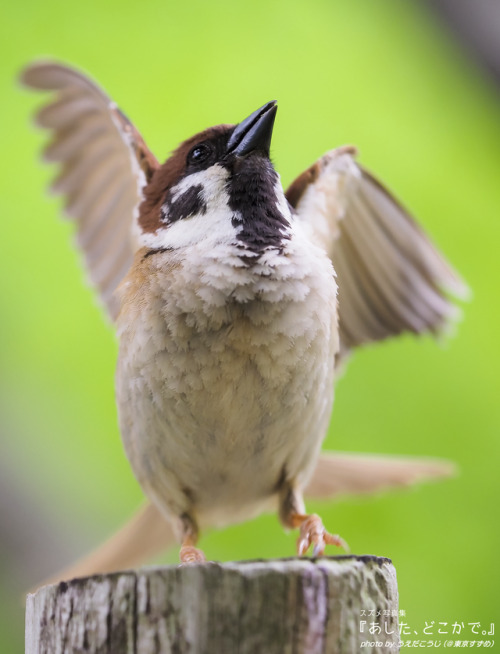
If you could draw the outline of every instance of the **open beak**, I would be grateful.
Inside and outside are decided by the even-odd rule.
[[[277,102],[272,100],[257,110],[236,126],[227,144],[227,152],[239,156],[243,156],[251,152],[258,151],[263,153],[268,156],[277,109]]]

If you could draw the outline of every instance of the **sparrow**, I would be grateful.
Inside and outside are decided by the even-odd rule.
[[[447,462],[320,453],[332,410],[335,382],[352,349],[406,332],[438,334],[458,316],[452,296],[464,296],[466,286],[405,209],[375,177],[356,162],[356,149],[349,145],[329,151],[295,179],[285,192],[270,158],[270,145],[278,104],[271,100],[236,125],[223,124],[205,129],[186,140],[160,165],[133,124],[108,96],[85,75],[57,62],[36,62],[23,71],[24,85],[56,94],[37,112],[36,123],[53,134],[43,156],[61,167],[51,189],[65,197],[65,211],[73,221],[90,280],[116,328],[119,345],[116,379],[116,397],[120,429],[126,456],[149,502],[118,534],[72,570],[74,576],[118,569],[145,558],[176,539],[183,564],[206,560],[197,544],[201,530],[245,521],[265,511],[277,511],[284,528],[298,530],[297,554],[323,554],[326,545],[346,546],[340,536],[328,532],[319,516],[308,514],[303,496],[329,497],[346,492],[366,492],[450,473]]]

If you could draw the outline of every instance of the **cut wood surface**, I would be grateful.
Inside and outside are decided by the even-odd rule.
[[[380,652],[397,652],[399,641],[397,619],[398,599],[395,569],[389,559],[370,556],[341,556],[313,559],[289,559],[150,568],[72,580],[44,587],[28,596],[26,619],[26,654],[94,653],[129,654],[209,654],[318,654],[355,653],[365,649]]]

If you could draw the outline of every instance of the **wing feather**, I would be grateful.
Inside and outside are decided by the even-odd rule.
[[[70,218],[77,219],[81,230],[85,230],[101,217],[102,213],[106,211],[107,203],[111,202],[119,188],[128,188],[127,180],[123,178],[118,162],[106,161],[107,165],[96,167],[87,181],[87,187],[83,189],[78,189],[73,193],[68,195],[65,210]]]
[[[404,262],[398,262],[389,248],[379,250],[376,241],[369,241],[357,222],[345,223],[342,230],[343,248],[346,252],[359,286],[365,290],[365,299],[372,309],[378,316],[381,322],[389,331],[400,331],[405,328],[418,332],[425,328],[421,313],[426,313],[426,308],[420,306],[420,299],[416,295],[411,301],[403,292],[404,288],[396,277],[391,279],[391,271],[400,267],[404,271]],[[387,256],[385,261],[377,261],[382,251]]]
[[[112,320],[117,316],[117,302],[112,295],[132,263],[134,247],[132,236],[134,214],[142,198],[143,187],[158,167],[158,163],[135,128],[104,92],[84,75],[66,66],[52,62],[34,63],[24,70],[21,78],[24,84],[35,89],[54,92],[52,100],[38,111],[35,121],[38,126],[51,131],[51,138],[44,150],[44,161],[59,163],[60,170],[50,189],[65,198],[65,211],[76,225],[76,240],[83,253],[89,277],[98,292]]]
[[[56,131],[54,137],[48,144],[43,152],[43,157],[45,161],[49,161],[65,162],[81,152],[83,153],[90,142],[99,137],[106,134],[108,126],[102,116],[95,114],[85,115],[79,120]]]
[[[65,194],[78,193],[88,191],[87,180],[98,167],[101,173],[103,169],[113,163],[113,159],[119,155],[109,143],[97,141],[93,141],[86,147],[86,157],[75,157],[64,163],[60,173],[53,182],[51,186],[52,192],[56,194]]]
[[[63,130],[70,126],[83,115],[96,114],[95,101],[80,90],[71,90],[67,92],[61,92],[59,99],[48,105],[40,109],[35,119],[35,124],[39,127],[47,129],[54,129]]]
[[[468,293],[466,286],[426,235],[400,204],[374,177],[354,161],[355,149],[348,145],[326,154],[292,183],[287,192],[287,198],[299,216],[309,227],[316,242],[328,252],[335,268],[339,287],[339,321],[341,353],[360,344],[383,339],[407,331],[415,333],[438,333],[460,313],[448,295],[463,297]]]

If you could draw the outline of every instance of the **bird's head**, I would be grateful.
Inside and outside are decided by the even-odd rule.
[[[221,125],[210,128],[184,141],[171,156],[155,173],[144,191],[145,199],[140,208],[138,221],[141,244],[149,248],[176,249],[197,245],[234,244],[248,261],[257,260],[265,250],[279,249],[287,238],[290,214],[278,176],[269,158],[269,150],[277,107],[276,101],[271,101],[237,125]]]

